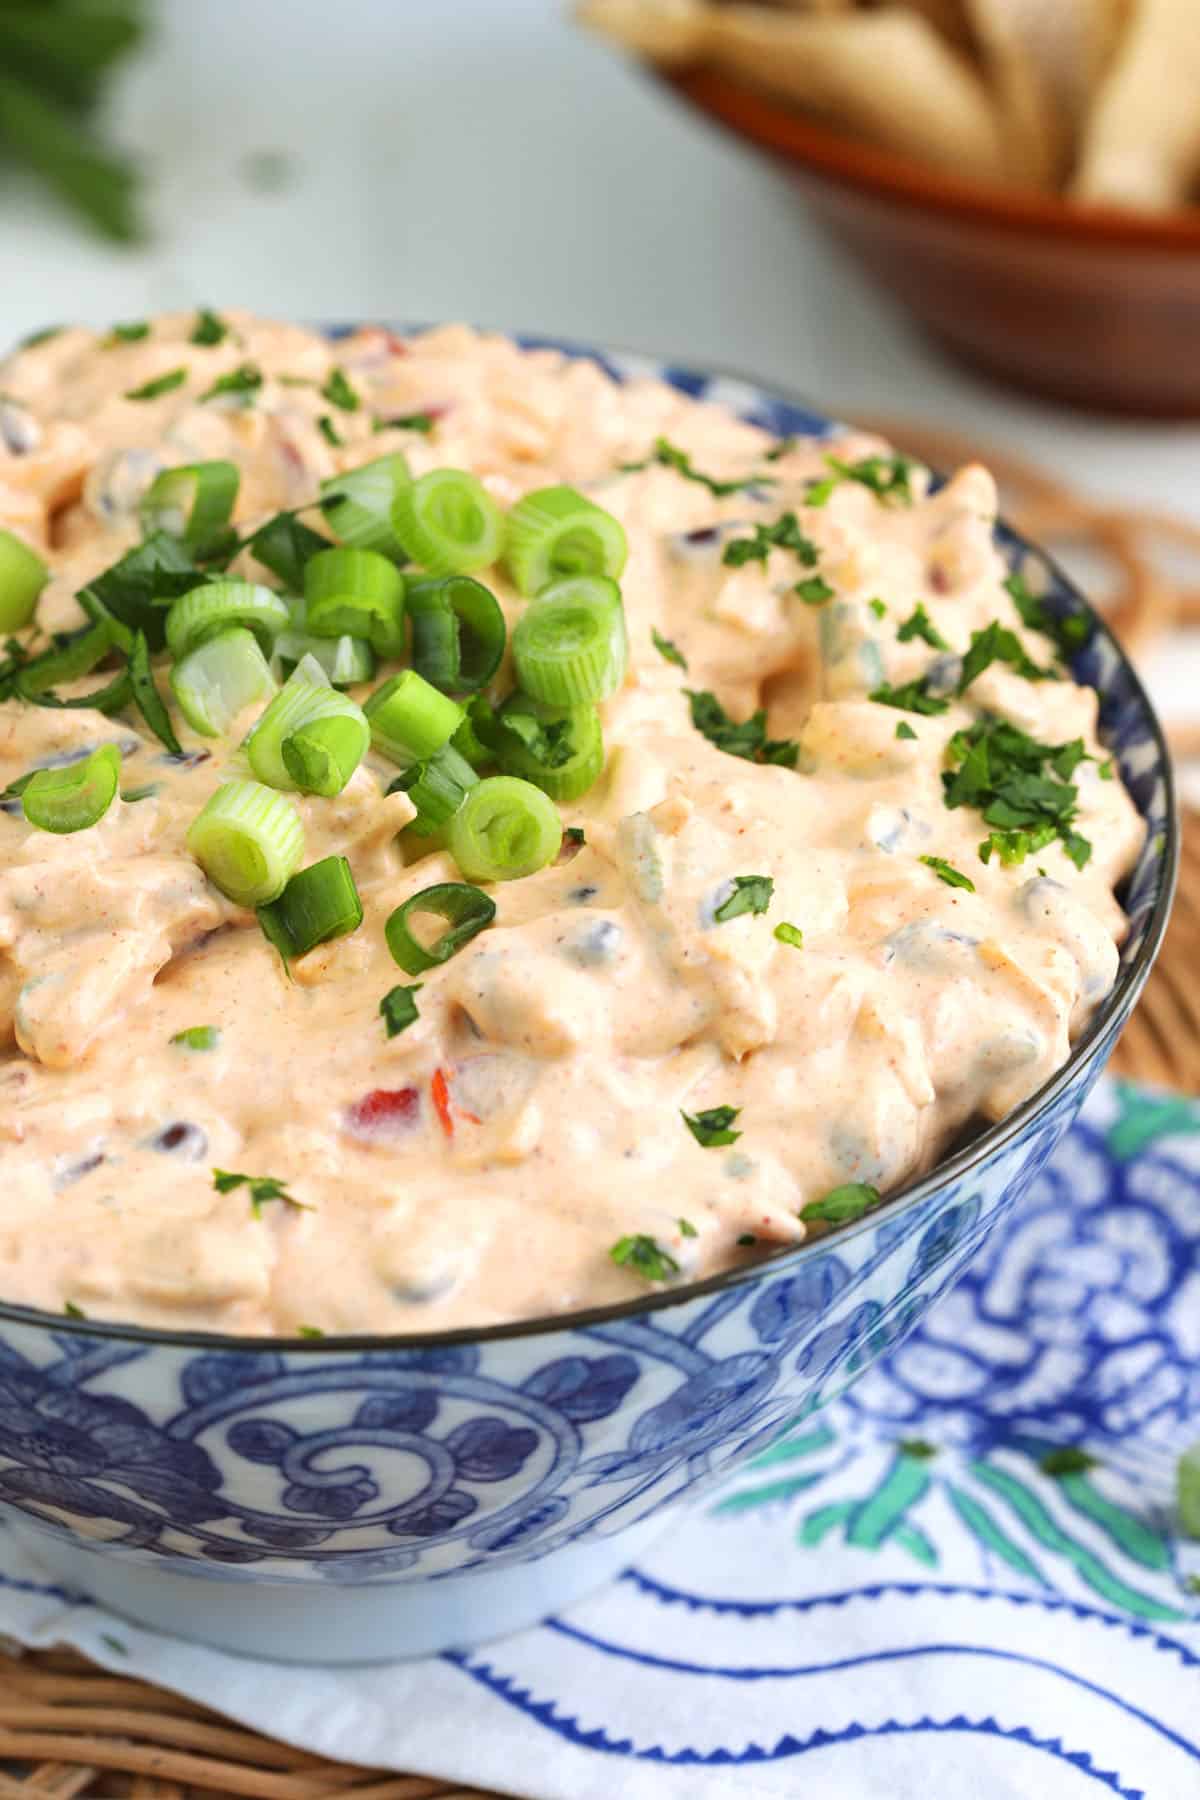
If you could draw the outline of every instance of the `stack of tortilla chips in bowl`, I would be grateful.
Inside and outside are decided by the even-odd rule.
[[[706,0],[582,0],[580,20],[645,60],[687,99],[785,162],[824,221],[948,347],[1014,382],[1085,405],[1166,416],[1200,416],[1200,129],[1200,5],[1191,0],[782,0],[773,5]]]

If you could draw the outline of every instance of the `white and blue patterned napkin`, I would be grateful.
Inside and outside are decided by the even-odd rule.
[[[0,1532],[0,1630],[28,1645],[68,1643],[115,1670],[143,1673],[268,1732],[330,1755],[553,1800],[766,1800],[783,1795],[848,1800],[1029,1800],[1030,1796],[1182,1800],[1200,1793],[1200,1549],[1173,1536],[1172,1489],[1176,1456],[1200,1435],[1200,1105],[1107,1083],[995,1244],[913,1338],[839,1403],[758,1458],[707,1512],[693,1515],[605,1593],[544,1626],[482,1649],[408,1665],[312,1672],[244,1661],[144,1632],[52,1587]]]

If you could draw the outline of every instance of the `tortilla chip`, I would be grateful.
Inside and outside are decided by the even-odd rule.
[[[1135,0],[1129,25],[1095,101],[1085,129],[1078,170],[1070,191],[1079,199],[1149,211],[1166,211],[1185,204],[1194,182],[1200,177],[1200,21],[1195,0]]]
[[[704,54],[708,16],[714,9],[700,0],[582,0],[575,15],[583,25],[613,39],[623,47],[666,67],[697,61]]]

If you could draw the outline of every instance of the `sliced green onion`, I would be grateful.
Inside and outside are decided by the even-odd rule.
[[[333,795],[342,790],[364,756],[370,741],[370,728],[363,712],[352,699],[332,687],[314,658],[305,657],[254,725],[243,744],[253,774],[269,787]],[[336,724],[337,729],[315,729]]]
[[[412,662],[417,671],[433,685],[447,692],[478,691],[496,674],[503,655],[507,632],[503,612],[491,591],[471,576],[455,576],[409,583],[405,603],[412,626]]]
[[[378,627],[388,653],[397,654],[404,648],[402,631],[404,580],[394,564],[377,551],[351,548],[332,548],[313,555],[304,567],[304,590],[307,631],[317,636],[336,637],[346,634],[370,640]]]
[[[173,655],[178,658],[232,626],[243,626],[253,631],[265,649],[269,650],[274,640],[291,622],[289,610],[281,596],[267,587],[231,578],[212,582],[196,587],[173,602],[167,615],[166,640]]]
[[[137,631],[134,635],[127,667],[133,698],[148,727],[171,754],[178,755],[182,753],[182,748],[154,678],[149,647],[144,631]]]
[[[386,682],[367,699],[364,707],[374,745],[382,754],[403,767],[431,756],[447,742],[463,721],[463,708],[445,696],[413,670],[405,670]]]
[[[173,1035],[168,1042],[192,1051],[205,1052],[214,1050],[219,1046],[221,1034],[217,1027],[208,1025],[187,1028]]]
[[[495,758],[494,753],[478,736],[469,711],[450,739],[452,745],[465,760],[477,769]]]
[[[302,587],[304,566],[313,555],[330,548],[329,540],[306,525],[290,512],[282,512],[268,520],[251,538],[247,546],[255,558],[280,579],[288,589],[298,590]]]
[[[626,564],[628,549],[624,528],[616,518],[568,485],[551,486],[528,494],[511,509],[505,522],[504,564],[517,590],[527,598],[540,593],[547,585],[570,575],[597,575],[618,579]]]
[[[293,875],[278,899],[259,908],[259,918],[271,942],[288,957],[301,957],[319,944],[353,932],[362,924],[363,911],[350,866],[344,856],[332,855]]]
[[[533,783],[557,803],[567,803],[580,797],[592,787],[604,768],[604,750],[601,723],[594,707],[552,708],[518,693],[505,703],[496,719],[495,756],[503,772]]]
[[[128,666],[119,670],[105,686],[65,700],[49,691],[39,689],[36,695],[28,696],[35,705],[50,708],[72,710],[93,710],[108,716],[119,712],[131,704],[133,697],[133,687]]]
[[[76,680],[89,673],[109,654],[113,641],[111,625],[105,620],[85,628],[65,643],[24,664],[15,678],[16,692],[25,699],[32,700],[63,682]]]
[[[67,834],[92,827],[105,815],[116,796],[120,776],[121,756],[117,746],[108,744],[95,751],[84,761],[63,768],[37,770],[24,786],[21,796],[25,819],[35,827],[54,834]]]
[[[513,653],[521,686],[533,697],[558,706],[575,706],[601,700],[616,692],[623,682],[627,663],[627,642],[621,594],[615,582],[604,577],[576,576],[554,584],[528,606],[513,632]]]
[[[304,849],[304,828],[295,804],[273,789],[254,781],[236,780],[219,787],[194,821],[187,835],[186,845],[215,887],[240,906],[257,907],[277,899],[300,864]]]
[[[239,468],[230,461],[215,460],[165,469],[156,477],[143,497],[139,509],[143,532],[149,533],[161,530],[179,539],[196,552],[219,545],[231,518],[240,482]]]
[[[322,509],[325,517],[342,545],[381,552],[390,557],[403,557],[404,549],[394,527],[392,515],[397,494],[413,480],[406,457],[397,452],[372,461],[321,482]]]
[[[347,687],[369,681],[375,673],[376,657],[370,645],[362,639],[345,634],[337,638],[316,637],[298,629],[282,633],[275,641],[273,655],[276,663],[295,666],[307,655],[314,657],[331,683],[337,687]]]
[[[33,617],[39,596],[49,577],[48,567],[24,541],[10,531],[0,529],[0,632],[16,631],[27,625]]]
[[[558,853],[562,843],[562,823],[555,805],[541,789],[516,777],[501,776],[487,778],[473,787],[449,824],[448,847],[464,875],[475,880],[495,881],[522,878],[548,865]]]
[[[206,736],[220,736],[247,706],[270,699],[276,690],[276,681],[252,631],[236,626],[208,640],[190,652],[172,669],[169,682],[179,708],[193,729]]]
[[[409,976],[415,976],[445,963],[472,938],[492,923],[496,910],[495,903],[479,889],[465,883],[444,883],[431,886],[409,898],[391,914],[385,926],[386,942],[394,960]],[[414,936],[409,924],[410,917],[421,914],[432,915],[446,922],[448,929],[429,946],[422,945]]]
[[[418,811],[406,829],[417,835],[430,835],[447,824],[462,804],[469,790],[477,784],[479,778],[472,766],[449,743],[433,756],[410,766],[389,785],[388,792],[405,791]]]
[[[426,474],[396,494],[394,509],[394,527],[407,555],[433,576],[469,572],[496,562],[503,538],[503,518],[500,510],[476,477],[459,469],[437,469]]]

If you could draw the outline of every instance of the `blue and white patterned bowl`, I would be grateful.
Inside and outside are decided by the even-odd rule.
[[[1176,871],[1177,827],[1164,737],[1134,671],[1099,621],[1073,668],[1100,692],[1103,734],[1148,825],[1147,845],[1123,896],[1131,924],[1116,987],[1061,1071],[1031,1100],[868,1219],[833,1236],[697,1285],[570,1317],[416,1337],[268,1341],[80,1322],[0,1304],[0,1498],[12,1528],[60,1579],[151,1625],[255,1654],[332,1663],[418,1654],[511,1631],[567,1604],[620,1569],[669,1515],[853,1381],[949,1287],[1050,1154],[1089,1091],[1144,983],[1164,930]],[[778,435],[830,432],[831,422],[743,380],[661,365],[650,358],[555,345],[573,355],[593,355],[617,378],[658,374],[687,393],[720,402]],[[998,538],[1014,562],[1041,568],[1053,611],[1088,611],[1061,573],[1002,526]]]

